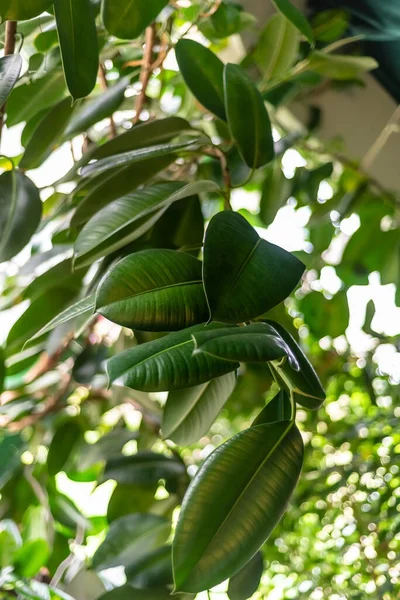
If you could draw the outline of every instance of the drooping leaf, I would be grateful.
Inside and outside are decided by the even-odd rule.
[[[54,9],[66,82],[71,95],[75,99],[87,96],[93,89],[96,83],[99,62],[95,16],[90,0],[54,0]]]
[[[244,70],[239,65],[227,64],[224,70],[224,95],[228,123],[231,134],[245,163],[252,169],[259,168],[272,160],[274,156],[274,148],[271,125],[267,110],[261,95],[254,83],[250,80]],[[243,118],[243,106],[246,106],[246,119]]]
[[[306,38],[310,44],[314,44],[314,37],[313,33],[312,28],[306,17],[294,6],[290,0],[271,0],[279,12],[283,14],[302,34]]]
[[[179,445],[189,445],[194,443],[207,433],[219,412],[223,407],[231,394],[236,384],[236,374],[232,372],[200,385],[169,393],[164,412],[162,427],[163,436],[173,441]]]
[[[95,294],[79,300],[58,314],[40,329],[30,337],[28,341],[31,342],[36,339],[51,331],[57,327],[75,318],[85,314],[89,317],[94,312],[95,306]]]
[[[248,321],[268,311],[286,298],[293,290],[299,281],[304,270],[304,265],[295,257],[281,248],[260,238],[256,232],[242,216],[236,213],[225,211],[214,216],[209,225],[205,236],[203,273],[204,285],[212,319],[229,323],[239,323]]]
[[[255,58],[266,80],[284,75],[293,65],[296,59],[299,47],[299,37],[296,29],[288,19],[281,14],[275,14],[270,19],[263,30],[255,51]]]
[[[104,24],[109,33],[121,39],[135,39],[143,33],[146,27],[152,23],[167,4],[169,0],[152,0],[152,3],[145,0],[103,0],[102,5],[102,16]]]
[[[202,354],[193,355],[194,344],[192,334],[203,329],[204,325],[197,325],[182,331],[173,333],[165,337],[149,342],[140,345],[111,358],[106,365],[111,384],[117,380],[128,387],[145,391],[172,391],[201,384],[237,369],[239,363],[224,361]],[[205,327],[212,329],[222,325],[213,323]]]
[[[79,266],[90,264],[96,259],[109,254],[138,238],[151,228],[172,203],[191,196],[203,191],[219,189],[213,182],[196,182],[185,185],[180,182],[168,182],[154,185],[114,201],[101,210],[89,220],[78,236],[75,245],[75,264]]]
[[[14,54],[12,55],[0,57],[0,109],[6,101],[19,77],[22,66],[22,57],[18,54]]]
[[[165,519],[156,515],[146,514],[132,514],[120,518],[112,522],[105,540],[100,546],[93,557],[93,566],[96,570],[100,570],[117,566],[127,566],[136,558],[142,557],[143,558],[166,541],[169,535],[170,529],[170,523]]]
[[[135,253],[124,258],[108,271],[98,289],[96,299],[96,311],[118,324],[135,329],[149,331],[175,331],[205,321],[208,311],[202,283],[202,266],[200,261],[188,254],[167,250],[150,249]]]
[[[49,450],[47,460],[48,471],[51,476],[55,476],[58,472],[62,471],[70,456],[76,444],[80,441],[81,433],[81,427],[76,420],[68,420],[58,428],[49,447]]]
[[[70,98],[65,98],[44,116],[32,133],[20,163],[21,169],[35,169],[41,166],[43,162],[61,142],[65,128],[74,110]]]
[[[64,133],[64,138],[69,138],[82,132],[86,131],[91,127],[103,119],[113,114],[121,104],[124,98],[125,91],[130,81],[129,77],[122,77],[120,80],[98,96],[84,104],[76,113],[70,121]]]
[[[258,551],[249,562],[237,573],[232,577],[230,579],[227,593],[230,600],[246,600],[252,596],[256,591],[260,583],[261,577],[263,573],[264,563],[262,554]]]
[[[161,479],[167,480],[180,478],[185,474],[185,468],[183,463],[175,458],[171,458],[162,454],[149,451],[143,451],[134,455],[128,456],[120,455],[109,458],[106,464],[103,479],[113,479],[122,484],[133,485],[131,484],[150,485],[157,482]]]
[[[266,321],[271,327],[282,339],[285,344],[289,356],[289,360],[275,361],[271,363],[274,369],[290,390],[296,393],[296,400],[302,405],[312,410],[317,409],[321,406],[325,398],[325,393],[314,369],[308,359],[292,336],[278,323],[271,321]]]
[[[289,501],[299,476],[303,458],[303,442],[300,434],[293,422],[256,425],[236,435],[214,451],[205,461],[193,480],[183,502],[173,544],[173,561],[175,589],[190,592],[199,592],[212,587],[232,576],[248,562],[266,540],[280,519]]]
[[[23,21],[31,19],[39,15],[48,9],[52,5],[52,0],[2,0],[0,8],[0,17],[1,21],[6,20],[10,20]]]
[[[19,171],[14,170],[5,172],[0,175],[0,262],[9,260],[21,251],[29,241],[36,230],[41,219],[42,205],[38,190],[31,180]]]
[[[365,72],[373,70],[379,66],[376,60],[370,57],[364,56],[354,56],[335,54],[328,54],[321,51],[315,51],[310,57],[310,69],[329,78],[341,80],[353,79],[358,77]]]
[[[222,120],[226,120],[224,100],[223,75],[224,65],[215,54],[205,47],[194,40],[183,39],[178,42],[175,48],[176,57],[180,71],[188,87],[198,101],[206,108]]]
[[[280,390],[268,403],[252,423],[252,426],[264,423],[272,423],[278,421],[284,421],[292,419],[292,406],[289,395],[285,390]]]
[[[213,331],[198,332],[193,335],[195,346],[194,354],[205,353],[215,357],[227,360],[243,362],[262,362],[280,359],[286,355],[285,347],[278,336],[271,335],[271,331],[269,326],[262,323],[258,323],[244,327],[234,327],[224,328]]]

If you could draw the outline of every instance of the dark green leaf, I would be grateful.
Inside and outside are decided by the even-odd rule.
[[[256,232],[242,216],[236,213],[225,211],[214,216],[208,227],[205,238],[203,275],[206,294],[212,319],[229,323],[241,323],[252,319],[268,311],[287,297],[293,290],[299,281],[304,270],[304,265],[295,257],[281,248],[260,238]]]
[[[232,136],[245,163],[252,169],[258,168],[270,162],[274,156],[274,147],[270,120],[262,97],[254,83],[249,79],[245,72],[239,65],[227,64],[224,70],[224,82],[225,104],[229,128]],[[246,119],[243,118],[243,106],[246,106]]]
[[[34,18],[39,15],[50,7],[52,3],[52,0],[2,0],[0,8],[0,17],[1,21],[6,20],[13,20],[22,21]]]
[[[169,480],[179,478],[185,474],[185,468],[182,462],[174,458],[170,458],[162,454],[148,451],[143,451],[127,457],[122,455],[110,458],[107,462],[104,473],[103,479],[113,479],[122,484],[131,484],[150,485],[157,482],[161,479]]]
[[[72,115],[74,109],[70,98],[65,98],[44,116],[32,134],[20,163],[21,169],[34,169],[40,167],[43,162],[57,147],[61,142],[65,128]]]
[[[179,445],[189,445],[194,443],[207,433],[219,412],[223,407],[231,394],[236,384],[236,374],[232,372],[220,377],[216,378],[201,385],[169,393],[165,407],[162,426],[163,436],[173,441]]]
[[[202,283],[202,263],[190,255],[169,250],[150,249],[135,253],[124,258],[108,271],[98,289],[96,299],[96,311],[118,324],[135,329],[149,331],[176,331],[206,320],[208,311]]]
[[[314,37],[311,25],[303,14],[292,4],[290,0],[271,0],[277,9],[279,11],[298,29],[309,42],[310,44],[314,44]]]
[[[115,567],[120,565],[127,566],[135,559],[143,558],[166,541],[170,532],[170,522],[156,515],[144,514],[134,514],[122,517],[112,522],[108,533],[105,540],[100,546],[93,557],[93,567],[97,570]]]
[[[176,57],[180,71],[188,87],[198,101],[208,110],[221,119],[226,120],[224,101],[223,76],[224,65],[213,52],[197,42],[188,39],[184,39],[179,41],[175,48]]]
[[[292,417],[292,406],[289,395],[285,390],[280,390],[268,403],[257,417],[252,424],[252,426],[267,423],[273,423],[273,422],[290,420]]]
[[[31,180],[19,171],[14,170],[3,173],[0,177],[0,262],[9,260],[21,251],[30,240],[37,228],[41,218],[42,206],[38,190]]]
[[[76,444],[80,441],[81,432],[81,428],[76,420],[70,420],[61,425],[57,430],[50,445],[47,460],[48,471],[51,476],[55,476],[58,472],[62,471],[68,460]]]
[[[212,587],[232,576],[248,562],[269,536],[283,514],[299,477],[303,458],[303,444],[301,436],[294,422],[286,422],[257,425],[238,434],[222,445],[207,458],[193,480],[183,502],[173,544],[173,561],[175,589],[191,592],[199,592]]]
[[[172,333],[160,339],[145,343],[124,352],[110,359],[107,364],[107,369],[111,384],[117,380],[127,387],[145,391],[171,391],[202,384],[214,378],[238,369],[238,363],[219,360],[204,354],[193,355],[194,343],[191,335],[203,329],[204,325],[197,325],[182,331]],[[220,324],[209,324],[206,329],[219,328]]]
[[[143,33],[146,27],[154,21],[164,7],[168,4],[168,0],[152,0],[152,3],[145,0],[103,0],[102,5],[102,16],[104,24],[109,33],[123,39],[135,39]]]
[[[11,435],[2,431],[0,438],[0,487],[3,488],[17,469],[22,468],[20,457],[24,449],[25,443],[20,434]]]
[[[67,84],[72,97],[76,99],[87,96],[93,89],[96,83],[99,61],[98,54],[97,35],[94,12],[90,0],[54,0],[54,7],[64,71]]]
[[[327,335],[334,338],[344,334],[349,324],[349,308],[346,293],[338,291],[331,299],[325,298],[323,294],[319,292],[313,292],[304,297],[299,303],[299,309],[303,314],[308,327],[311,333],[319,339]]]
[[[155,550],[144,557],[132,557],[132,562],[126,567],[125,571],[128,583],[136,587],[147,589],[158,588],[164,585],[166,586],[172,584],[173,578],[172,573],[171,550],[171,546],[165,546]]]
[[[137,513],[143,513],[147,512],[154,501],[154,497],[159,482],[154,482],[150,484],[118,484],[111,495],[107,510],[107,518],[110,523],[120,517],[128,514]]]
[[[256,591],[260,582],[264,567],[263,557],[261,553],[257,552],[249,562],[237,573],[230,579],[227,593],[230,600],[246,600],[252,596]]]
[[[278,211],[287,201],[291,195],[292,187],[292,182],[286,178],[281,168],[280,160],[276,160],[267,165],[265,172],[266,177],[264,181],[260,203],[260,218],[267,227],[273,222]]]
[[[18,54],[13,54],[15,55],[4,56],[0,58],[0,109],[6,101],[11,91],[18,79],[22,68],[22,57]]]

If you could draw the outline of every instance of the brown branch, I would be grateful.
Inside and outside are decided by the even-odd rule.
[[[139,94],[136,99],[136,113],[133,122],[134,124],[138,123],[142,111],[146,96],[146,91],[152,71],[152,57],[156,34],[155,23],[146,28],[145,37],[145,45],[142,68],[141,67],[140,79],[141,89]]]
[[[105,91],[108,89],[108,83],[106,77],[106,73],[104,65],[100,63],[99,68],[99,77],[102,89]],[[117,133],[115,122],[113,118],[113,115],[110,115],[109,119],[110,123],[110,133],[109,137],[112,139],[116,137]]]
[[[15,37],[17,29],[17,21],[7,21],[6,24],[5,36],[4,55],[5,56],[14,54],[15,48]],[[4,119],[6,111],[6,103],[4,103],[0,110],[0,143],[1,141],[1,137],[4,124]]]

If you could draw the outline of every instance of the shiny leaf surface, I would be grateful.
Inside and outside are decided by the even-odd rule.
[[[22,57],[18,54],[13,54],[15,55],[4,56],[0,58],[0,108],[5,103],[10,93],[18,79],[22,68]]]
[[[152,3],[145,0],[103,0],[102,7],[102,16],[104,24],[110,34],[123,39],[134,39],[143,33],[146,27],[154,21],[164,7],[168,4],[168,0],[152,0]]]

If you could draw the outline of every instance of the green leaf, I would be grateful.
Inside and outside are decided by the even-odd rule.
[[[122,197],[129,193],[140,185],[144,183],[171,164],[176,159],[176,155],[175,154],[164,156],[144,160],[139,163],[140,167],[135,163],[100,175],[91,180],[91,189],[77,209],[71,220],[71,226],[75,227],[87,221],[101,209],[112,201]]]
[[[280,390],[268,403],[256,418],[252,424],[252,426],[279,421],[286,421],[292,419],[292,406],[289,395],[285,390]]]
[[[242,362],[264,362],[279,359],[286,356],[286,352],[285,347],[278,336],[271,335],[271,330],[269,326],[262,323],[258,323],[244,327],[236,327],[224,328],[214,331],[197,332],[193,336],[195,347],[194,353],[205,353],[218,358],[226,360]]]
[[[227,593],[230,600],[246,600],[254,594],[259,586],[264,567],[263,557],[261,553],[257,552],[249,562],[237,573],[230,579]]]
[[[278,211],[287,201],[291,195],[293,185],[292,181],[287,179],[284,174],[279,160],[275,160],[265,167],[265,178],[262,189],[262,193],[260,203],[260,211],[259,215],[264,225],[268,226],[273,222]]]
[[[183,142],[174,144],[160,144],[127,152],[123,152],[113,156],[98,160],[95,162],[90,164],[82,169],[82,175],[86,177],[106,172],[116,167],[121,167],[137,163],[147,159],[160,157],[172,154],[180,150],[194,146],[196,139]]]
[[[41,219],[42,205],[38,190],[31,180],[19,171],[14,170],[5,172],[0,175],[0,263],[9,260],[21,251],[30,240],[37,228]]]
[[[195,97],[204,107],[222,120],[226,120],[224,100],[223,75],[224,65],[215,54],[205,47],[194,40],[183,39],[178,42],[175,48],[175,52],[180,71],[185,82]]]
[[[231,134],[245,163],[252,169],[256,169],[270,162],[274,156],[274,147],[270,120],[262,97],[256,86],[248,77],[243,69],[239,65],[227,64],[224,70],[224,84],[225,104],[228,123]],[[246,118],[243,118],[243,106],[246,106]]]
[[[90,0],[54,0],[54,9],[65,76],[69,91],[74,99],[85,97],[92,91],[96,83],[99,62],[96,25],[94,12]]]
[[[152,23],[167,4],[169,0],[153,0],[149,2],[146,0],[103,0],[102,5],[102,18],[105,26],[109,33],[121,39],[135,39],[143,33],[146,27]]]
[[[271,321],[267,321],[273,331],[281,337],[286,346],[289,358],[282,361],[274,361],[271,363],[273,368],[289,389],[296,393],[296,399],[298,403],[312,410],[317,409],[321,406],[325,398],[325,394],[317,375],[310,362],[294,339],[282,326],[275,322]]]
[[[346,292],[340,291],[330,299],[325,298],[323,294],[319,292],[312,292],[304,297],[299,303],[299,310],[303,313],[305,321],[312,335],[319,339],[327,335],[334,338],[344,334],[349,324],[349,309]]]
[[[90,264],[96,259],[109,254],[138,238],[151,228],[172,203],[197,194],[201,191],[214,190],[219,188],[212,182],[203,181],[185,185],[180,182],[172,182],[156,184],[114,201],[105,207],[89,220],[78,236],[74,249],[76,266],[83,266]]]
[[[193,480],[183,502],[173,544],[173,561],[175,589],[190,592],[199,592],[212,587],[232,576],[248,562],[269,536],[283,514],[298,480],[303,460],[303,444],[301,436],[294,422],[286,422],[256,425],[238,434],[223,444],[207,458]]]
[[[376,60],[370,57],[360,56],[354,56],[335,54],[328,54],[320,51],[316,51],[309,57],[310,69],[329,78],[341,80],[353,79],[359,77],[362,73],[370,71],[375,69],[379,66]]]
[[[63,74],[58,69],[41,78],[36,80],[31,83],[27,83],[14,88],[10,95],[7,110],[7,125],[10,127],[23,121],[29,122],[37,113],[58,103],[65,95],[65,86]]]
[[[162,427],[163,436],[173,441],[179,445],[190,445],[196,442],[208,432],[216,417],[230,396],[236,384],[236,374],[232,372],[200,385],[169,393],[164,412]]]
[[[267,23],[261,34],[260,38],[255,50],[255,58],[258,65],[263,73],[265,79],[267,80],[284,75],[293,65],[296,60],[299,48],[299,37],[296,29],[286,17],[280,14],[274,14]]]
[[[171,585],[173,580],[172,571],[171,550],[171,546],[165,546],[155,550],[146,556],[142,557],[134,557],[131,563],[126,567],[125,571],[128,583],[136,587],[147,589],[158,588],[163,585]]]
[[[110,87],[101,94],[84,104],[70,121],[63,136],[67,139],[87,130],[97,123],[113,114],[121,104],[124,98],[125,91],[130,81],[130,77],[122,77],[118,82]]]
[[[171,600],[171,591],[167,588],[151,589],[151,591],[144,589],[139,589],[129,585],[130,584],[126,584],[109,592],[108,592],[100,597],[98,600]],[[192,600],[195,596],[186,594],[178,594],[174,597],[178,600]]]
[[[310,44],[314,44],[314,37],[311,25],[303,14],[292,4],[290,0],[272,0],[273,3],[278,11],[284,15],[302,34],[306,38]]]
[[[109,523],[122,516],[133,513],[145,513],[154,502],[154,496],[158,486],[158,481],[150,484],[118,484],[111,495],[107,509],[107,519]]]
[[[0,108],[4,105],[11,91],[18,79],[22,68],[22,57],[18,54],[14,54],[12,55],[0,57]]]
[[[50,7],[52,3],[52,0],[2,0],[0,8],[0,17],[1,21],[6,20],[13,20],[22,21],[31,19],[39,15]]]
[[[142,344],[111,358],[106,365],[111,384],[118,380],[125,386],[144,391],[172,391],[201,384],[221,375],[234,371],[239,367],[238,363],[218,360],[203,354],[193,355],[194,344],[192,334],[203,329],[204,325],[197,325],[182,331],[173,333],[162,338]],[[206,329],[221,327],[221,324],[209,324]]]
[[[41,166],[44,161],[61,143],[66,126],[74,110],[70,98],[65,98],[44,116],[33,132],[27,145],[19,166],[23,169],[35,169]]]
[[[22,292],[22,298],[33,300],[42,294],[55,287],[59,286],[61,280],[63,283],[63,287],[68,287],[76,289],[77,294],[82,286],[82,279],[85,273],[82,271],[78,274],[72,272],[72,259],[68,258],[58,263],[54,266],[45,271],[35,278],[31,282]]]
[[[202,283],[202,263],[190,255],[169,250],[150,249],[135,253],[124,258],[107,272],[98,289],[96,299],[96,311],[120,325],[134,329],[149,331],[175,331],[205,321],[208,311]]]
[[[81,427],[76,420],[68,420],[58,428],[49,447],[47,459],[47,464],[49,475],[54,476],[61,471],[62,471],[76,445],[80,441],[81,433]]]
[[[134,125],[131,129],[100,146],[91,154],[91,158],[98,159],[144,147],[148,147],[168,141],[186,131],[191,131],[191,126],[187,121],[179,117],[168,117],[136,125]]]
[[[1,394],[4,388],[4,381],[6,373],[4,351],[1,347],[0,350],[0,394]]]
[[[183,463],[175,458],[170,458],[162,454],[148,451],[143,451],[136,454],[128,456],[121,455],[112,457],[108,459],[102,480],[113,479],[119,483],[130,485],[134,484],[145,485],[150,485],[157,482],[162,479],[167,480],[181,478],[185,473],[185,468]]]
[[[79,300],[61,312],[59,312],[54,318],[49,321],[40,329],[29,338],[28,342],[31,342],[36,339],[41,337],[59,326],[77,317],[85,314],[89,317],[94,312],[95,306],[95,294]]]
[[[93,556],[93,566],[97,571],[122,565],[125,566],[129,565],[135,558],[144,557],[157,548],[167,540],[170,532],[170,522],[163,518],[156,515],[146,514],[135,514],[122,517],[112,522],[109,530],[105,539]]]
[[[242,216],[236,213],[226,211],[217,214],[212,218],[206,233],[204,251],[203,276],[206,294],[210,310],[211,319],[228,323],[239,323],[248,321],[261,315],[283,301],[293,290],[299,281],[304,270],[304,265],[295,257],[281,248],[260,238],[256,232]]]

